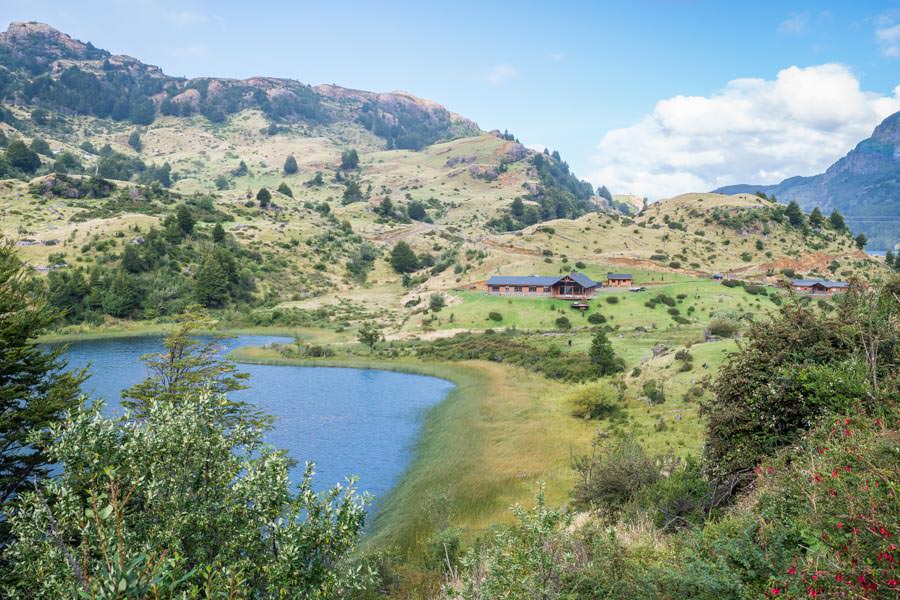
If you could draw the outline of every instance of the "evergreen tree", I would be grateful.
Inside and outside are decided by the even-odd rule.
[[[896,270],[900,270],[900,259],[892,250],[888,250],[885,255],[885,262],[886,266],[892,269]]]
[[[286,159],[283,168],[285,174],[290,175],[298,173],[298,165],[296,160],[293,155],[289,155]]]
[[[139,153],[142,151],[143,147],[139,132],[135,129],[130,135],[128,139],[128,145],[137,152]]]
[[[402,274],[414,272],[419,268],[419,262],[417,257],[409,245],[405,241],[400,241],[393,247],[390,257],[390,264],[395,271]]]
[[[830,227],[836,231],[842,231],[846,230],[846,224],[844,219],[841,213],[835,208],[830,214],[829,219]]]
[[[380,203],[373,211],[380,216],[387,218],[394,216],[394,209],[392,201],[389,196],[385,196]]]
[[[190,209],[186,205],[182,204],[178,207],[176,216],[179,229],[180,228],[184,235],[190,235],[193,231],[195,223],[195,219]]]
[[[264,209],[268,208],[271,198],[271,193],[267,189],[263,187],[257,192],[256,198],[259,203],[260,208]]]
[[[525,211],[525,207],[523,202],[521,198],[517,197],[512,201],[510,210],[512,215],[518,219],[521,219],[523,216]]]
[[[79,406],[79,386],[85,378],[83,372],[65,372],[66,364],[60,357],[63,349],[60,345],[50,350],[35,339],[60,316],[50,308],[44,299],[29,296],[26,292],[26,271],[10,242],[0,240],[0,358],[0,549],[10,541],[6,510],[10,501],[26,489],[34,489],[35,479],[43,479],[50,470],[50,462],[42,449],[29,442],[28,437],[32,432],[39,432],[62,420],[65,412]]]
[[[868,241],[867,237],[863,233],[859,233],[854,239],[855,245],[856,243],[857,248],[861,250],[864,249]]]
[[[616,357],[612,346],[605,333],[602,329],[598,329],[594,335],[589,352],[590,359],[596,370],[598,376],[605,376],[613,374],[623,369],[622,361]]]
[[[289,197],[293,197],[293,193],[291,189],[285,182],[281,182],[277,190],[280,193],[284,195]]]
[[[34,152],[41,155],[52,157],[53,155],[50,145],[47,141],[39,137],[34,137],[31,142],[29,148]]]
[[[218,308],[224,306],[229,296],[229,278],[225,267],[214,252],[208,252],[203,259],[197,272],[195,292],[199,303],[208,308]]]
[[[799,206],[795,201],[791,201],[787,206],[785,210],[785,214],[788,218],[790,225],[796,228],[802,227],[804,223],[804,216],[802,211]]]
[[[417,201],[413,201],[408,204],[407,209],[407,213],[410,219],[418,221],[423,221],[427,216],[427,212],[425,206],[421,202]]]
[[[809,222],[812,227],[819,228],[823,226],[825,222],[825,217],[817,206],[812,211],[809,216]]]
[[[12,168],[17,169],[26,174],[33,174],[41,165],[41,161],[37,153],[31,150],[20,140],[14,140],[8,144],[6,152],[6,161]]]
[[[135,279],[123,269],[116,272],[102,295],[102,306],[104,311],[111,316],[122,318],[126,318],[135,316],[140,306],[140,289]]]
[[[212,231],[212,238],[215,243],[220,243],[224,241],[226,236],[225,231],[221,223],[216,223]]]
[[[131,244],[127,244],[123,252],[121,262],[123,268],[128,272],[134,274],[140,273],[146,269],[146,264],[137,247]]]
[[[353,149],[342,152],[341,159],[341,168],[344,170],[349,170],[356,169],[359,164],[359,157],[357,151]]]

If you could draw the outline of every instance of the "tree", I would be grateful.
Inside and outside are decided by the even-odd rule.
[[[128,244],[123,251],[121,261],[122,268],[128,272],[134,274],[142,272],[147,268],[146,262],[135,245],[131,244]]]
[[[225,231],[221,223],[217,222],[214,227],[212,231],[212,238],[215,243],[220,243],[224,241],[226,236]]]
[[[180,204],[177,210],[176,216],[179,228],[183,233],[185,235],[190,235],[193,231],[195,223],[195,219],[190,209],[184,204]]]
[[[137,152],[139,153],[142,151],[143,147],[139,131],[135,130],[129,136],[128,141],[128,145]]]
[[[229,280],[227,271],[215,252],[209,251],[204,257],[197,271],[195,291],[197,301],[204,306],[210,308],[219,308],[225,305],[229,298]]]
[[[141,291],[136,278],[123,269],[119,269],[112,276],[102,294],[102,308],[109,315],[121,318],[130,318],[136,316],[140,307]]]
[[[288,155],[285,161],[283,168],[284,174],[289,175],[295,174],[299,171],[297,161],[293,155]]]
[[[597,330],[593,337],[589,353],[590,360],[595,369],[598,376],[607,376],[623,370],[624,366],[621,360],[616,356],[611,344],[602,328]]]
[[[825,217],[817,206],[812,211],[809,216],[809,222],[812,227],[819,228],[823,226],[825,222]]]
[[[41,155],[52,157],[53,155],[50,145],[47,141],[39,137],[34,137],[31,142],[29,148],[34,152]]]
[[[368,347],[372,351],[379,342],[383,341],[384,337],[382,330],[372,321],[366,321],[359,330],[357,336],[358,341]]]
[[[6,160],[10,166],[21,171],[26,174],[33,174],[41,165],[41,161],[37,153],[31,150],[20,140],[13,140],[8,144],[6,152]]]
[[[264,187],[257,192],[256,198],[259,203],[260,208],[265,209],[269,206],[271,198],[271,193]]]
[[[830,214],[829,219],[830,227],[836,231],[842,232],[847,229],[845,221],[841,213],[835,208]]]
[[[427,212],[425,206],[421,202],[417,201],[411,201],[407,206],[407,213],[410,219],[418,221],[424,220],[427,216]]]
[[[230,392],[244,389],[248,375],[240,372],[232,361],[222,358],[221,336],[199,339],[195,336],[200,328],[211,328],[214,324],[206,310],[194,304],[186,308],[184,313],[176,318],[177,328],[164,339],[164,352],[141,356],[149,375],[146,380],[122,392],[123,405],[141,415],[154,400],[180,401],[204,390],[224,397]],[[229,412],[250,410],[245,404],[228,400]]]
[[[350,149],[342,152],[341,157],[341,168],[344,170],[349,170],[356,169],[359,164],[359,157],[357,151],[354,149]]]
[[[512,202],[510,210],[511,214],[518,219],[520,219],[524,216],[525,209],[523,201],[517,196]]]
[[[374,210],[375,213],[382,217],[389,218],[394,215],[394,207],[391,199],[389,196],[385,196]]]
[[[345,183],[345,188],[342,199],[342,204],[346,205],[351,203],[363,201],[365,199],[358,182],[353,179],[348,179]]]
[[[223,397],[207,391],[193,390],[175,402],[151,397],[140,415],[102,416],[102,401],[73,414],[39,440],[60,466],[60,478],[24,494],[12,524],[16,540],[5,555],[9,563],[10,596],[48,598],[157,598],[218,597],[322,599],[347,597],[348,590],[361,590],[369,586],[373,572],[364,564],[350,560],[364,527],[366,499],[357,495],[353,483],[319,492],[313,484],[313,464],[291,485],[289,474],[291,460],[286,453],[263,444],[264,425],[245,422],[239,426],[221,419]]]
[[[281,182],[277,190],[280,193],[284,195],[289,197],[293,197],[293,193],[291,189],[285,182]]]
[[[855,244],[859,250],[864,249],[868,241],[867,237],[863,233],[859,233],[854,239]]]
[[[442,310],[446,305],[446,301],[444,295],[438,292],[434,292],[430,297],[429,302],[429,309],[433,312],[438,312]]]
[[[802,211],[799,206],[795,201],[791,201],[787,206],[785,210],[785,214],[788,218],[790,225],[796,228],[802,227],[804,223],[804,216]]]
[[[83,372],[66,371],[66,364],[61,358],[62,346],[49,348],[35,339],[61,315],[50,308],[45,299],[28,294],[26,270],[10,242],[0,240],[0,356],[0,549],[9,542],[9,525],[6,512],[10,501],[47,475],[54,460],[42,449],[30,443],[28,436],[35,431],[43,431],[62,420],[65,412],[80,406],[79,387],[85,376]]]
[[[888,250],[885,255],[885,265],[889,268],[896,270],[900,270],[900,264],[897,263],[898,258],[892,250]]]
[[[415,272],[419,267],[419,262],[417,257],[409,245],[405,241],[400,241],[394,247],[391,252],[390,259],[390,264],[396,272],[401,274]]]

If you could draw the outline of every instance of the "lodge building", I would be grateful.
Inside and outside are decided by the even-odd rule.
[[[632,285],[633,281],[633,277],[631,274],[613,273],[607,273],[607,287],[628,287]]]
[[[809,280],[792,280],[791,285],[793,290],[801,293],[812,294],[832,294],[846,291],[850,284],[845,282],[815,279]]]
[[[488,293],[495,295],[536,296],[550,297],[564,299],[587,299],[593,297],[601,285],[582,273],[574,271],[567,275],[561,276],[493,276],[486,283]]]

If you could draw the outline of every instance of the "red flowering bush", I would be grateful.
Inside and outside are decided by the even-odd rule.
[[[759,492],[757,510],[768,528],[778,527],[793,530],[798,538],[797,553],[768,584],[768,595],[779,597],[820,597],[875,598],[900,596],[900,582],[898,539],[900,528],[900,500],[897,495],[900,478],[900,434],[893,419],[888,423],[882,418],[843,418],[816,430],[806,439],[799,452],[787,452],[783,458],[766,463],[759,471]]]

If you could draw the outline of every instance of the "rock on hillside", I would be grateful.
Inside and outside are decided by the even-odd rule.
[[[159,68],[127,56],[115,55],[78,40],[45,24],[33,22],[14,22],[0,36],[0,96],[5,102],[29,106],[44,106],[64,113],[88,115],[145,125],[151,123],[157,115],[188,116],[199,113],[215,123],[244,109],[261,109],[271,121],[306,122],[312,124],[351,122],[359,124],[384,140],[387,148],[418,149],[437,141],[478,134],[480,130],[474,122],[449,111],[438,103],[416,97],[406,92],[377,93],[347,89],[332,85],[313,87],[294,80],[265,77],[256,77],[243,80],[220,78],[180,78],[168,76]]]
[[[874,131],[871,137],[860,142],[856,147],[821,174],[808,177],[793,177],[774,185],[732,185],[715,190],[725,194],[763,192],[776,195],[780,201],[796,200],[806,211],[816,206],[827,212],[835,208],[844,214],[849,225],[856,231],[863,231],[870,240],[870,248],[885,249],[900,241],[900,113],[895,113],[883,121]]]

